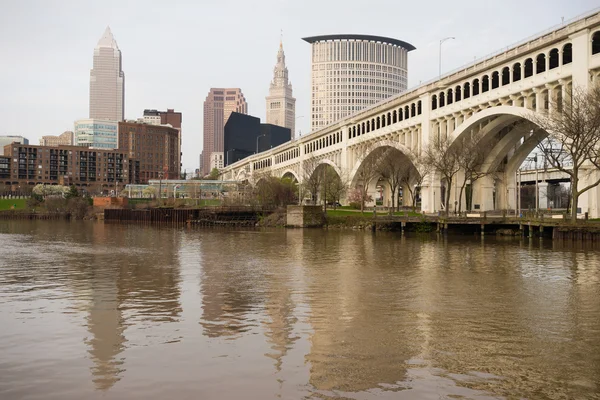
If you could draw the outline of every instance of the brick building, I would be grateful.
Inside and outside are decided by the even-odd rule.
[[[146,183],[150,179],[158,179],[162,177],[164,179],[179,179],[181,166],[181,155],[179,143],[179,129],[168,125],[156,125],[135,121],[119,122],[119,150],[128,154],[128,157],[136,159],[139,163],[139,171],[140,183]]]
[[[4,146],[5,157],[0,158],[0,183],[9,186],[34,186],[38,184],[51,184],[74,185],[87,188],[88,193],[94,194],[114,190],[116,184],[118,190],[122,189],[127,183],[139,183],[139,162],[129,157],[127,153],[119,150],[106,150],[75,146],[59,146],[55,147],[28,145],[14,143]]]

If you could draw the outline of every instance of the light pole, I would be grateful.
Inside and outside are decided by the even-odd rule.
[[[441,62],[442,54],[442,45],[445,41],[453,39],[455,39],[455,37],[448,37],[441,39],[439,43],[439,76],[441,79],[442,71],[442,60]]]
[[[295,117],[294,128],[295,129],[297,119],[305,117],[302,115],[300,116]],[[294,139],[295,141],[296,137],[295,132],[293,132],[294,137],[291,139]]]

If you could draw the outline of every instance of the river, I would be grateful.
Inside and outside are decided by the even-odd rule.
[[[497,239],[493,237],[403,237],[394,233],[310,230],[185,230],[86,222],[0,221],[0,400],[17,399],[443,399],[450,398],[491,399],[501,398],[562,399],[600,398],[600,251],[590,246],[566,246],[544,239]]]

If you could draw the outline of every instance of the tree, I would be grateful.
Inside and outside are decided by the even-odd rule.
[[[408,181],[413,169],[408,158],[394,149],[387,149],[383,155],[380,162],[377,165],[377,172],[388,185],[391,193],[392,207],[392,213],[395,209],[396,203],[396,195],[401,184]]]
[[[424,180],[429,174],[432,168],[425,161],[425,155],[414,150],[411,150],[408,156],[412,166],[402,178],[402,182],[408,190],[411,197],[411,201],[413,212],[416,210],[417,190],[421,187]]]
[[[337,204],[340,200],[342,196],[346,193],[349,184],[347,174],[342,171],[340,176],[333,167],[327,164],[324,168],[323,190],[324,194],[324,199],[332,202],[334,209],[337,208]]]
[[[65,195],[65,198],[68,199],[75,198],[80,196],[78,191],[75,185],[71,185],[68,191]]]
[[[156,198],[157,193],[157,189],[155,187],[151,186],[147,186],[147,187],[143,189],[142,193],[144,197],[152,198]]]
[[[462,138],[456,143],[453,145],[458,146],[458,164],[464,173],[463,181],[460,188],[460,192],[458,200],[458,212],[462,212],[462,198],[467,182],[471,181],[471,187],[473,187],[474,182],[488,174],[488,173],[482,170],[483,165],[487,154],[487,149],[494,146],[488,146],[484,147],[482,144],[482,137],[478,132],[468,137]]]
[[[317,169],[319,165],[318,160],[312,156],[303,161],[302,170],[302,188],[310,194],[312,204],[316,204],[317,198],[322,185],[323,175],[318,173]]]
[[[586,173],[589,178],[592,171],[600,169],[600,85],[596,84],[585,90],[576,86],[571,93],[568,93],[562,101],[552,99],[550,111],[540,115],[536,114],[529,117],[534,125],[533,130],[540,129],[548,135],[546,139],[538,139],[538,147],[548,165],[570,176],[572,205],[571,212],[571,221],[576,222],[579,196],[600,184],[600,173],[584,186],[580,186],[581,174]]]
[[[209,179],[212,180],[218,180],[220,173],[218,169],[217,168],[213,168],[210,173],[209,175]]]
[[[365,147],[361,149],[361,155],[358,160],[362,159],[360,166],[356,174],[357,181],[362,183],[357,187],[360,191],[361,199],[361,213],[364,212],[364,206],[368,199],[368,188],[371,183],[379,174],[378,158],[380,155],[379,151],[370,152],[370,147]]]
[[[432,140],[424,150],[424,163],[428,165],[433,171],[439,172],[446,182],[447,185],[444,202],[444,211],[447,217],[449,213],[449,206],[448,208],[453,179],[460,168],[460,164],[459,160],[460,154],[459,146],[453,146],[451,140],[446,136],[437,136]]]

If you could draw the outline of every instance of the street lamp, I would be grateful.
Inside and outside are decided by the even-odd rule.
[[[300,116],[295,117],[294,127],[295,129],[296,124],[296,120],[300,118],[301,118],[305,117],[302,115]],[[296,138],[295,133],[296,132],[293,132],[294,136],[293,140],[294,139]]]
[[[442,71],[442,60],[441,62],[442,54],[442,44],[448,40],[455,39],[455,37],[447,37],[442,39],[441,39],[439,43],[439,76],[441,79]]]

